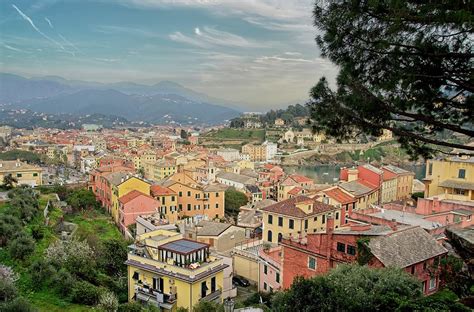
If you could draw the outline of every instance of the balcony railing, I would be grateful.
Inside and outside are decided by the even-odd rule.
[[[139,301],[145,302],[153,305],[157,307],[161,307],[166,309],[171,310],[177,301],[177,294],[167,294],[155,289],[140,286],[136,286],[136,299]]]
[[[220,299],[222,293],[222,289],[220,288],[212,292],[204,297],[203,297],[199,300],[208,301],[214,301]]]

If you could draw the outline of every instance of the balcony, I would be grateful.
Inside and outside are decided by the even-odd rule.
[[[206,301],[216,301],[220,300],[220,298],[222,294],[222,289],[220,288],[212,292],[204,297],[203,297],[199,300]]]
[[[142,302],[153,305],[159,308],[163,308],[168,310],[172,310],[175,305],[177,301],[177,294],[166,294],[157,290],[151,288],[140,286],[136,286],[135,291],[136,296],[136,300]]]

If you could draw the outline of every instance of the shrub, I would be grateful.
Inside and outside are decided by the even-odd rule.
[[[5,246],[17,233],[21,232],[22,226],[21,222],[17,217],[10,215],[5,214],[1,214],[0,217],[0,246]]]
[[[0,311],[5,312],[31,312],[36,311],[27,300],[21,297],[18,297],[13,300],[12,301],[1,304],[0,305]]]
[[[77,281],[74,285],[71,292],[71,300],[75,303],[90,305],[94,305],[98,303],[101,293],[101,289],[96,286],[86,281]]]
[[[17,281],[19,279],[19,275],[10,267],[2,264],[0,264],[0,280],[5,280],[9,281],[13,283]]]
[[[35,244],[34,240],[29,237],[25,235],[20,235],[20,236],[11,241],[9,248],[10,254],[12,258],[16,259],[23,260],[27,257],[33,252],[35,248]]]
[[[35,225],[31,227],[31,233],[33,238],[37,241],[41,240],[44,237],[45,229],[42,225]]]
[[[87,277],[88,279],[95,274],[95,257],[94,252],[85,241],[72,240],[68,241],[62,241],[58,240],[47,248],[45,255],[45,259],[59,268],[65,267],[69,272],[83,277]]]
[[[77,281],[76,280],[72,275],[71,273],[64,269],[60,269],[55,275],[52,280],[52,284],[56,289],[59,294],[65,297],[71,294],[72,290],[74,286]]]
[[[118,300],[114,293],[113,293],[109,291],[105,291],[100,295],[98,307],[102,310],[106,312],[116,312],[118,308],[119,305]]]
[[[41,260],[37,260],[32,263],[29,270],[31,274],[32,279],[36,282],[35,286],[39,288],[43,285],[45,284],[49,284],[55,276],[56,271],[52,265],[42,259]]]
[[[0,279],[0,302],[13,300],[17,295],[18,293],[17,289],[13,282],[7,279]]]
[[[116,239],[112,239],[104,241],[100,244],[99,251],[99,264],[107,274],[112,275],[126,275],[126,267],[125,262],[127,258],[127,248],[126,243],[120,240]]]
[[[130,303],[125,303],[118,306],[118,308],[117,312],[141,312],[144,310],[142,305],[140,303],[134,302],[128,302]],[[186,312],[188,312],[187,309]]]

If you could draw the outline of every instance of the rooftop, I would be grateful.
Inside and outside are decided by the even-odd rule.
[[[373,191],[373,189],[355,180],[355,181],[341,183],[339,186],[348,192],[355,196],[359,196],[364,195]]]
[[[441,187],[452,188],[468,190],[474,190],[474,182],[461,181],[450,179],[442,181],[439,185]]]
[[[370,215],[388,220],[394,220],[400,223],[415,226],[419,226],[426,230],[430,230],[438,228],[443,226],[441,223],[429,221],[425,219],[420,215],[413,213],[404,212],[395,210],[384,209],[379,212],[370,214]]]
[[[386,165],[382,167],[394,173],[399,174],[407,174],[412,173],[404,169],[397,167],[393,165]]]
[[[208,247],[209,247],[207,244],[185,239],[180,239],[162,245],[158,248],[181,254],[185,254],[184,255],[192,253]]]
[[[270,212],[294,217],[303,218],[307,216],[324,212],[328,212],[336,209],[335,207],[315,200],[302,195],[295,197],[282,201],[278,202],[272,205],[266,207],[261,210],[263,211]],[[301,203],[305,203],[312,204],[312,211],[307,213],[301,209],[296,206]]]
[[[201,236],[218,236],[233,225],[226,223],[217,222],[209,221],[202,221],[197,224],[198,230],[198,235]]]

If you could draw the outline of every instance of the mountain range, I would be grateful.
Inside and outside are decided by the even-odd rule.
[[[34,78],[27,78],[12,74],[0,73],[0,104],[13,108],[23,108],[39,112],[54,114],[66,113],[79,115],[90,114],[111,114],[133,121],[143,121],[153,123],[168,123],[172,122],[193,124],[204,123],[212,124],[219,123],[237,116],[240,114],[233,103],[208,96],[171,81],[162,81],[154,85],[145,85],[129,82],[122,82],[109,84],[66,79],[55,76],[49,76]]]

